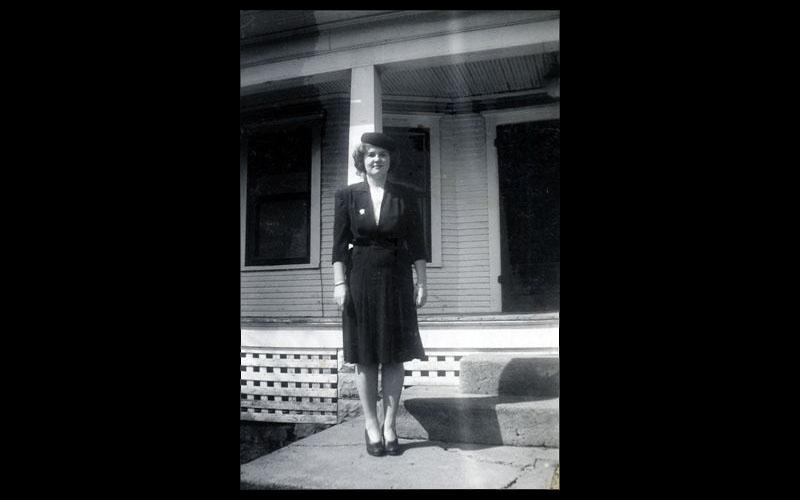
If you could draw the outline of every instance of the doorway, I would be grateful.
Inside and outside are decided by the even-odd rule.
[[[499,279],[501,286],[503,312],[558,312],[560,307],[560,119],[498,125],[496,129],[500,227],[501,273]]]

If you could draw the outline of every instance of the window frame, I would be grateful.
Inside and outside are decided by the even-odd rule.
[[[440,128],[439,123],[442,115],[433,113],[397,114],[383,114],[383,127],[424,128],[428,130],[430,141],[430,182],[431,198],[430,202],[431,222],[431,262],[428,262],[427,267],[442,268],[442,249],[441,210],[442,206],[441,181],[440,134]]]
[[[240,271],[260,271],[306,269],[320,269],[321,242],[321,125],[319,121],[290,119],[264,123],[263,128],[274,128],[301,121],[308,121],[312,132],[311,155],[310,215],[309,228],[310,232],[309,249],[309,262],[300,264],[250,265],[245,265],[245,260],[247,220],[247,168],[248,138],[243,136],[240,142]]]

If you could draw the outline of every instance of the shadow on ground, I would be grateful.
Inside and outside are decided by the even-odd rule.
[[[497,380],[485,385],[499,394],[478,395],[474,394],[449,397],[412,397],[404,400],[404,407],[426,431],[432,446],[440,446],[435,442],[458,443],[457,447],[481,446],[498,446],[502,443],[509,443],[532,429],[524,427],[535,424],[526,420],[523,415],[509,417],[504,424],[506,428],[502,430],[498,417],[498,405],[549,400],[558,397],[560,393],[559,376],[559,359],[515,358],[508,362]],[[409,446],[426,446],[426,443],[415,443]],[[505,412],[515,411],[506,407]]]
[[[240,465],[249,462],[290,444],[298,440],[331,427],[329,424],[298,424],[240,421]]]

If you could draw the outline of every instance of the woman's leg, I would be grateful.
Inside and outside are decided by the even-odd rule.
[[[372,365],[356,364],[356,384],[362,409],[364,413],[365,421],[365,426],[371,442],[376,443],[381,440],[380,427],[377,417],[377,399],[378,369],[377,365]]]
[[[404,363],[400,363],[386,364],[382,365],[382,390],[384,413],[384,438],[388,441],[393,441],[397,439],[395,425],[404,378]]]

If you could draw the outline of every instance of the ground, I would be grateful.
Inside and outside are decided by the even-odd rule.
[[[321,431],[330,427],[330,425],[314,424],[291,424],[256,422],[240,422],[240,465],[251,461],[298,440]]]

